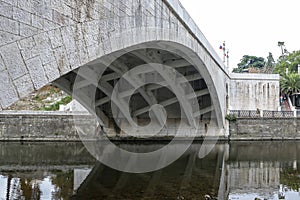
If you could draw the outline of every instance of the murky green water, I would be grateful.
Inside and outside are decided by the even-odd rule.
[[[280,193],[287,199],[295,200],[300,199],[299,189],[300,185],[300,142],[233,142],[217,144],[206,158],[199,159],[198,154],[201,143],[194,143],[186,154],[174,163],[163,169],[155,172],[139,174],[133,174],[116,171],[97,162],[87,151],[81,143],[0,143],[0,199],[102,199],[204,199],[205,195],[217,199],[231,199],[252,200],[256,198],[265,199],[279,199]],[[125,144],[126,147],[144,150],[156,148],[160,144]]]

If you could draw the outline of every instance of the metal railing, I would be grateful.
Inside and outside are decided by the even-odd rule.
[[[235,115],[238,118],[259,118],[260,116],[260,112],[258,112],[254,110],[231,110],[230,113],[231,114]]]
[[[298,112],[297,114],[293,111],[276,111],[258,110],[232,110],[228,113],[232,115],[233,115],[237,118],[293,118],[298,116]]]
[[[294,112],[292,111],[263,111],[263,117],[270,118],[290,118],[294,117]]]

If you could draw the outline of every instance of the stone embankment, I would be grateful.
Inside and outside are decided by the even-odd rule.
[[[289,118],[240,118],[235,121],[231,121],[229,126],[230,140],[300,140],[300,118],[291,117]]]
[[[47,141],[75,141],[79,140],[78,135],[74,126],[74,122],[73,113],[64,112],[38,111],[2,111],[0,114],[0,140],[9,141],[24,140]],[[82,114],[82,118],[87,117],[86,113]]]
[[[81,141],[74,124],[74,116],[79,116],[83,124],[92,116],[85,112],[75,112],[47,111],[2,111],[0,114],[0,140],[5,141],[65,141]],[[240,118],[229,122],[229,137],[219,137],[220,140],[300,140],[300,118],[287,118]],[[115,140],[132,140],[133,138],[120,137],[123,135],[110,134],[109,137]],[[169,140],[168,134],[167,134],[154,138],[156,140]],[[203,139],[203,137],[196,137],[197,141]]]

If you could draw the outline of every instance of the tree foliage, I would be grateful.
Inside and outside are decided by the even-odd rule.
[[[265,59],[262,57],[258,57],[254,56],[244,55],[243,57],[238,64],[238,68],[234,68],[233,71],[233,72],[238,73],[245,72],[243,71],[248,71],[249,68],[255,68],[262,69],[265,65]]]
[[[291,73],[297,73],[298,71],[298,64],[300,64],[300,50],[296,51],[294,51],[294,52],[284,56],[280,56],[274,70],[274,73],[279,73],[280,75],[284,75],[286,72],[286,68],[288,68],[288,72]]]
[[[280,80],[281,92],[286,93],[284,94],[289,94],[298,93],[300,90],[300,75],[295,73],[290,73],[292,74],[284,75],[282,76]]]

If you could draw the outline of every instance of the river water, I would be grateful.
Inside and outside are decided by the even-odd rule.
[[[295,200],[300,199],[300,142],[276,141],[272,142],[240,142],[218,143],[206,157],[199,159],[199,148],[203,144],[195,142],[181,158],[165,168],[154,172],[135,174],[121,172],[110,168],[96,161],[81,143],[0,143],[0,200],[13,199],[88,199],[120,199],[124,200],[139,199],[205,199],[205,196],[214,199],[248,200],[261,199],[278,199],[282,195],[286,199]],[[165,144],[137,143],[122,144],[130,148],[146,150],[156,148]]]

